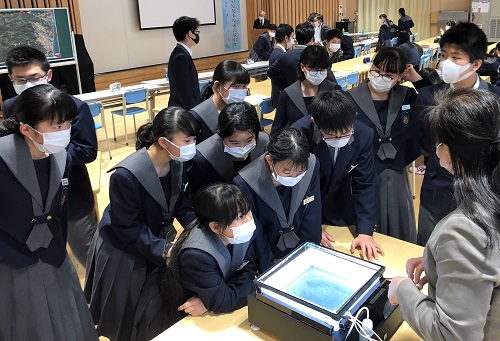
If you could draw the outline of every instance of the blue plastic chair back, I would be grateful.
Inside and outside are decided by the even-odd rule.
[[[371,44],[369,43],[368,43],[364,45],[364,50],[366,54],[370,53],[371,48]]]
[[[125,98],[126,100],[126,104],[133,104],[145,101],[146,99],[147,92],[145,88],[140,89],[132,90],[131,90],[124,93]]]
[[[424,54],[429,56],[430,57],[434,56],[433,55],[434,48],[433,50],[433,48],[429,48],[425,50]]]
[[[356,85],[359,81],[359,73],[357,72],[352,72],[354,73],[350,73],[346,76],[347,80],[347,85]]]
[[[418,40],[419,33],[418,32],[414,34],[414,42],[417,42]]]
[[[355,54],[355,57],[360,57],[361,55],[361,46],[357,46],[354,50]]]
[[[88,105],[92,116],[93,118],[99,116],[101,113],[102,105],[101,103],[96,101],[97,102],[87,102]],[[94,125],[96,130],[101,128],[103,127],[101,123],[94,121]]]
[[[414,35],[410,35],[410,42],[413,43],[414,41]]]
[[[393,46],[396,46],[398,43],[398,39],[399,38],[395,37],[391,39],[391,42]]]
[[[203,87],[210,82],[208,81],[200,81],[199,84],[199,88],[201,92],[203,88]]]
[[[262,100],[258,103],[258,107],[261,115],[269,114],[270,113],[275,109],[272,104],[272,100],[271,98],[267,98]]]
[[[428,68],[430,63],[430,56],[429,56],[425,54],[423,56],[422,54],[421,61],[421,69],[424,68]]]

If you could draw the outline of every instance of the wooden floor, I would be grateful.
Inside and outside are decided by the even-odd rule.
[[[112,159],[109,158],[105,136],[103,128],[97,131],[97,136],[99,143],[99,149],[101,152],[101,174],[100,191],[97,196],[100,217],[109,202],[109,183],[110,173],[106,173],[110,168],[121,161],[135,150],[135,136],[133,130],[133,121],[132,117],[127,117],[127,121],[129,146],[125,146],[125,133],[123,125],[123,121],[121,117],[115,117],[115,122],[117,137],[117,141],[113,141],[112,123],[110,110],[105,110],[105,116],[108,133],[110,140]],[[256,83],[253,79],[250,85],[252,94],[262,94],[270,96],[271,90],[271,84],[269,80]],[[416,175],[416,196],[414,203],[416,218],[418,218],[418,211],[420,195],[420,189],[423,179],[423,175]],[[163,108],[167,106],[168,100],[168,95],[163,95],[156,98],[156,108]],[[136,115],[137,128],[147,122],[147,113]],[[77,268],[80,280],[83,284],[85,273],[83,267],[79,264]],[[412,180],[412,174],[409,172],[410,184]],[[273,118],[274,113],[265,117]],[[417,165],[421,163],[421,160],[417,160]],[[100,122],[100,116],[95,119]],[[269,127],[265,129],[269,132]]]

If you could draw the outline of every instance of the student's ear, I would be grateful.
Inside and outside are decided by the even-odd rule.
[[[209,228],[216,234],[220,234],[222,233],[222,229],[219,226],[217,222],[213,221],[212,220],[209,224]]]
[[[19,128],[20,131],[22,135],[28,137],[28,138],[31,137],[31,133],[28,124],[21,124]]]
[[[311,116],[310,118],[311,122],[313,122],[315,124],[314,118]]]
[[[50,82],[51,80],[53,75],[52,70],[53,69],[49,69],[47,73],[47,82],[51,83]]]
[[[159,137],[158,140],[158,145],[163,149],[167,149],[168,143],[163,137]]]
[[[478,59],[479,60],[476,60],[473,64],[472,62],[473,68],[473,70],[476,71],[482,66],[483,61]]]
[[[264,156],[266,157],[264,157],[269,167],[273,166],[272,165],[272,160],[270,155],[268,154],[266,155]]]

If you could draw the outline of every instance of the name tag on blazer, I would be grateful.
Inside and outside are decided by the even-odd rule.
[[[310,196],[304,199],[303,201],[303,205],[306,205],[311,202],[314,201],[315,198],[313,194],[312,196]]]
[[[407,105],[403,105],[402,108],[403,112],[405,110],[410,110],[410,104],[405,104]]]
[[[348,171],[348,173],[349,173],[355,169],[358,165],[359,164],[354,164],[356,165],[351,165]]]
[[[247,260],[245,261],[243,261],[241,265],[238,267],[237,271],[242,269],[250,262]]]
[[[61,182],[62,184],[62,186],[68,186],[69,184],[69,182],[67,178],[62,178]]]

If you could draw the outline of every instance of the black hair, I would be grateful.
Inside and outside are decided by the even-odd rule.
[[[247,214],[251,209],[251,203],[243,190],[239,187],[235,185],[226,183],[217,183],[207,185],[196,191],[192,199],[193,208],[197,218],[183,230],[173,247],[169,258],[168,265],[160,266],[157,279],[165,309],[165,316],[167,327],[175,323],[186,315],[183,311],[179,312],[176,308],[184,303],[187,298],[186,293],[181,286],[180,271],[180,258],[183,244],[184,244],[193,230],[199,228],[207,229],[208,233],[213,233],[208,224],[213,221],[217,223],[224,230],[241,214]]]
[[[300,56],[299,62],[298,73],[298,78],[301,82],[306,79],[304,72],[300,69],[300,64],[302,64],[306,67],[317,70],[322,70],[330,68],[330,61],[328,53],[326,49],[320,46],[316,45],[310,45],[303,50]]]
[[[489,91],[460,88],[455,88],[437,94],[435,98],[435,105],[427,112],[426,121],[430,131],[434,132],[436,142],[446,144],[450,152],[454,177],[454,196],[458,206],[468,218],[481,227],[488,238],[488,247],[499,246],[500,220],[500,117],[500,102],[496,94]]]
[[[270,24],[268,28],[268,30],[272,30],[276,31],[277,30],[277,26],[274,24]]]
[[[436,70],[437,69],[429,68],[424,68],[420,70],[419,70],[418,74],[423,78],[427,78],[432,84],[438,84],[442,82],[442,81],[439,75]]]
[[[398,32],[398,45],[407,44],[408,44],[412,49],[414,45],[410,41],[410,36],[408,32],[403,30]]]
[[[401,75],[404,71],[408,62],[405,53],[400,49],[396,47],[387,47],[382,49],[377,53],[373,59],[373,63],[376,67],[385,72],[390,73]]]
[[[356,108],[353,101],[346,93],[341,90],[335,90],[330,92],[319,92],[315,97],[311,105],[311,110],[312,116],[317,127],[326,133],[331,134],[339,132],[343,132],[353,127],[356,120]]]
[[[500,50],[500,43],[499,41],[496,45],[496,49],[497,51]]]
[[[36,65],[40,67],[44,72],[48,72],[50,68],[50,65],[44,53],[37,49],[33,47],[29,46],[16,46],[7,53],[5,62],[8,70],[8,74],[12,74],[12,69],[15,67],[24,67],[32,65]]]
[[[254,106],[246,102],[240,102],[238,103],[233,103],[226,106],[220,113],[218,117],[217,133],[222,139],[231,136],[236,131],[243,131],[241,132],[249,131],[254,135],[256,143],[258,140],[258,135],[261,128],[259,118],[256,110]]]
[[[336,29],[332,29],[328,31],[327,31],[325,36],[325,40],[328,41],[332,40],[333,38],[337,38],[341,39],[342,37],[342,33],[340,30]]]
[[[283,161],[288,161],[291,166],[298,169],[302,169],[306,170],[308,166],[308,159],[310,155],[309,144],[305,135],[297,129],[291,128],[286,128],[278,131],[270,140],[266,148],[267,152],[270,156],[273,163],[277,163]]]
[[[277,29],[275,39],[276,37],[276,42],[280,43],[283,42],[286,36],[291,37],[294,31],[293,27],[287,24],[280,24]]]
[[[405,10],[404,8],[399,8],[399,10],[398,11],[401,16],[405,16],[406,15]]]
[[[38,124],[44,121],[49,121],[53,123],[61,123],[73,120],[77,113],[77,106],[71,96],[49,84],[42,84],[27,89],[22,92],[12,106],[12,115],[11,119],[5,120],[2,123],[1,135],[3,136],[15,133],[22,135],[19,129],[21,123],[27,124],[35,129]]]
[[[305,45],[308,43],[313,39],[314,35],[314,27],[308,22],[298,24],[295,28],[295,36],[298,44],[301,45]]]
[[[315,17],[319,20],[323,21],[324,19],[323,15],[319,13],[316,13]],[[314,18],[313,19],[314,21]]]
[[[147,123],[140,127],[137,132],[136,149],[147,148],[157,142],[160,137],[165,137],[171,141],[172,141],[173,135],[178,132],[182,132],[188,136],[196,136],[196,122],[190,113],[186,110],[180,107],[173,106],[161,110],[154,119],[152,123]]]
[[[250,76],[247,70],[239,63],[233,60],[224,60],[218,64],[214,70],[212,81],[207,83],[202,89],[200,97],[201,101],[203,101],[211,97],[214,93],[213,85],[215,81],[217,81],[222,84],[230,81],[234,84],[250,84]]]
[[[446,45],[455,45],[456,48],[466,53],[469,56],[471,64],[477,60],[484,60],[487,51],[488,41],[485,33],[476,24],[469,22],[463,22],[456,25],[443,33],[439,43],[442,49]]]
[[[308,22],[314,22],[314,18],[318,15],[317,14],[316,12],[313,12],[309,14],[308,18]]]
[[[175,21],[173,25],[173,32],[174,36],[177,41],[181,41],[185,39],[187,34],[190,32],[188,31],[193,31],[197,29],[200,25],[200,23],[198,19],[186,16],[182,16],[175,20]]]
[[[385,14],[380,14],[379,17],[379,19],[382,19],[383,18],[387,20],[387,15]]]
[[[449,20],[451,21],[447,21],[446,26],[449,26],[450,28],[455,26],[456,24],[457,23],[453,20]]]

